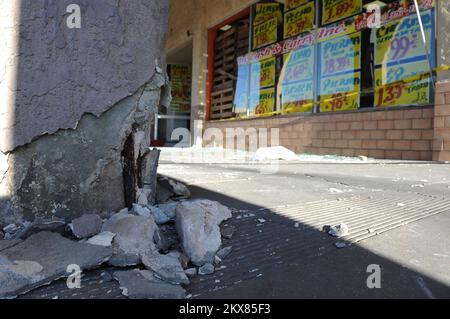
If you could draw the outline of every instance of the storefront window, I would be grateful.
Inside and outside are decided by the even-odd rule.
[[[280,114],[341,112],[369,108],[428,105],[433,102],[433,70],[436,65],[434,0],[418,0],[427,46],[425,47],[419,21],[413,0],[378,1],[380,16],[366,11],[367,5],[375,2],[364,0],[286,0],[284,5],[274,1],[263,1],[254,5],[251,9],[249,47],[253,50],[238,57],[232,117],[270,116]]]

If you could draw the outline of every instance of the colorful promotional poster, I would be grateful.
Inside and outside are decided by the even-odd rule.
[[[277,25],[282,23],[283,20],[281,8],[279,3],[259,3],[255,5],[255,17],[253,21],[253,25],[255,26],[266,22],[275,18],[277,19]]]
[[[250,114],[253,115],[265,115],[265,114],[269,115],[274,112],[275,100],[275,88],[270,88],[266,89],[258,90],[251,92],[250,97]]]
[[[284,114],[295,113],[312,112],[314,103],[314,98],[313,93],[314,89],[312,80],[308,81],[305,81],[292,84],[287,84],[283,85],[282,90],[282,110]]]
[[[423,43],[419,20],[415,14],[409,16],[399,20],[385,24],[380,28],[376,30],[375,51],[375,64],[377,65],[386,64],[395,61],[417,57],[426,55],[426,49]],[[422,13],[422,19],[428,46],[428,52],[431,52],[431,42],[433,31],[433,15],[430,9],[429,11]]]
[[[270,58],[268,59],[251,64],[251,90],[257,90],[255,89],[263,88],[275,85],[276,75],[276,58]]]
[[[351,110],[355,110],[359,108],[360,100],[361,74],[360,72],[354,72],[340,75],[336,75],[321,79],[320,84],[320,93],[321,91],[320,100],[321,100],[320,107],[320,112],[330,112]]]
[[[307,4],[299,7],[289,12],[285,13],[284,20],[284,39],[289,38],[310,30],[314,29],[315,13],[315,6],[314,2],[310,2]]]
[[[277,18],[274,18],[253,27],[253,49],[257,49],[277,42],[278,38],[278,27]]]
[[[186,113],[190,112],[191,106],[191,70],[190,66],[183,65],[179,65],[172,64],[170,67],[170,74],[171,88],[172,100],[170,106],[170,111],[177,113]]]
[[[360,32],[350,35],[341,37],[321,43],[320,47],[321,75],[323,76],[345,71],[360,69],[361,65],[361,33]]]
[[[247,64],[243,65],[239,65],[238,69],[238,73],[236,85],[236,91],[234,97],[234,113],[239,114],[246,114],[248,106],[248,100],[250,80],[250,65]]]
[[[285,54],[284,59],[284,65],[282,73],[280,76],[282,84],[288,84],[293,82],[300,81],[308,80],[313,78],[314,66],[314,47],[308,46]]]
[[[310,0],[286,0],[285,3],[284,12],[289,11],[302,5],[308,2]]]
[[[375,71],[376,86],[375,99],[375,105],[378,107],[401,106],[418,105],[425,105],[430,103],[430,92],[431,84],[428,61],[419,61],[417,62],[395,65],[385,68],[377,68]]]
[[[322,11],[322,24],[324,25],[358,14],[362,12],[362,0],[323,0]]]

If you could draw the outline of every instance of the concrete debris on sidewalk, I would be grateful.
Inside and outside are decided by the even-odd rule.
[[[280,146],[276,146],[278,147],[273,147],[261,148],[257,150],[254,156],[254,160],[257,161],[285,160],[286,161],[298,161],[299,157],[293,152],[284,147]]]
[[[141,255],[155,250],[156,246],[154,242],[154,236],[157,226],[152,217],[135,216],[130,214],[122,214],[119,216],[114,216],[103,225],[102,232],[108,231],[116,235],[113,241],[113,249],[114,253],[109,262],[112,266],[121,267],[133,266],[138,265],[141,261]]]
[[[221,238],[221,234],[219,225],[232,217],[231,212],[228,208],[216,202],[208,200],[196,200],[192,201],[186,201],[179,204],[176,209],[176,224],[180,240],[184,251],[190,258],[193,264],[197,266],[201,266],[207,263],[213,263],[215,255],[220,248],[222,243]]]
[[[180,182],[172,180],[168,178],[164,177],[158,177],[156,196],[156,200],[158,204],[162,204],[168,202],[171,198],[185,199],[191,196],[190,192],[186,185]]]
[[[162,255],[157,252],[152,252],[142,255],[142,261],[146,268],[152,271],[156,276],[162,280],[172,284],[189,284],[189,280],[185,273],[183,268],[177,256],[166,255]]]
[[[119,283],[121,287],[123,295],[131,299],[181,299],[185,298],[186,294],[185,290],[179,285],[175,285],[165,282],[158,278],[149,270],[136,270],[124,271],[119,271],[114,273],[113,276]]]
[[[100,246],[105,247],[110,247],[112,246],[112,242],[116,234],[112,233],[108,231],[105,231],[89,239],[86,243],[88,244]]]
[[[26,240],[12,247],[0,252],[0,298],[12,298],[32,290],[40,286],[49,284],[55,280],[66,277],[70,275],[67,271],[68,265],[77,265],[83,270],[87,270],[100,265],[109,260],[112,254],[112,249],[86,244],[78,243],[65,238],[58,234],[49,232],[42,232],[31,236]]]
[[[345,224],[340,224],[329,228],[328,234],[329,234],[334,237],[344,237],[348,235],[349,235],[349,227]]]
[[[103,224],[102,219],[98,215],[94,214],[86,214],[74,220],[73,219],[71,228],[73,233],[77,238],[82,239],[91,237],[99,234],[102,228]]]
[[[214,262],[218,265],[231,253],[232,247],[222,247],[222,237],[231,238],[236,230],[234,226],[221,227],[224,221],[232,218],[231,210],[217,202],[202,199],[186,200],[190,193],[185,185],[168,179],[159,179],[166,182],[163,187],[169,187],[167,201],[152,205],[141,199],[130,208],[126,208],[116,213],[106,213],[101,216],[87,213],[73,220],[69,226],[62,220],[37,219],[32,223],[6,225],[2,231],[0,243],[0,298],[12,298],[70,275],[67,271],[68,265],[78,265],[83,272],[91,269],[108,265],[115,268],[113,279],[118,281],[125,296],[134,299],[151,298],[168,298],[172,299],[185,298],[185,291],[182,286],[190,283],[189,279],[198,275],[208,275],[215,272]],[[3,240],[3,232],[6,237],[15,239]],[[131,270],[124,267],[136,267]]]

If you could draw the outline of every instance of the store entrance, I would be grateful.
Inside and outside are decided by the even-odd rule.
[[[190,141],[183,139],[182,135],[177,134],[177,129],[190,129],[191,123],[191,98],[192,76],[192,41],[167,54],[167,74],[169,75],[171,86],[171,92],[172,100],[169,108],[161,107],[155,116],[154,137],[152,142],[153,146],[166,147],[191,147]]]

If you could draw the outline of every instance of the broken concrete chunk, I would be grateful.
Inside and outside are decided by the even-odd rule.
[[[197,272],[197,268],[190,268],[185,270],[185,275],[186,273],[187,277],[191,278],[196,276],[198,271]]]
[[[151,271],[145,270],[132,270],[130,271],[124,271],[116,272],[112,275],[119,283],[122,290],[122,294],[131,299],[184,299],[186,294],[184,289],[179,285],[174,285],[163,281],[155,277]]]
[[[349,229],[347,225],[345,224],[340,224],[333,227],[331,227],[328,233],[332,236],[335,237],[344,237],[348,235],[349,233]]]
[[[187,256],[191,259],[192,263],[198,266],[214,262],[214,257],[221,246],[221,235],[219,225],[224,221],[232,217],[230,210],[226,207],[216,202],[206,200],[185,201],[178,205],[176,209],[176,223],[178,234],[182,244],[183,249]]]
[[[87,241],[87,244],[95,245],[105,247],[111,247],[112,243],[113,240],[116,235],[116,234],[109,232],[103,232],[91,238]]]
[[[137,200],[137,204],[144,206],[148,205],[149,204],[149,200],[148,199],[152,192],[152,190],[148,189],[138,189],[136,196]]]
[[[13,234],[21,228],[14,224],[10,224],[8,225],[3,228],[3,232],[7,234]]]
[[[156,194],[156,201],[158,204],[162,204],[165,203],[171,198],[175,195],[172,191],[165,187],[159,182],[157,183]]]
[[[214,265],[220,265],[222,263],[222,259],[218,256],[216,255],[214,258]]]
[[[231,245],[230,247],[226,247],[218,251],[216,255],[221,259],[223,260],[224,259],[231,253],[232,249]]]
[[[272,147],[262,148],[258,149],[254,156],[254,160],[257,161],[283,160],[290,161],[295,161],[299,160],[299,157],[293,152],[286,148],[281,146],[276,146],[278,147]]]
[[[82,239],[91,237],[97,235],[101,230],[103,225],[103,221],[98,215],[94,214],[85,214],[79,218],[72,220],[72,230],[74,235],[78,238]]]
[[[111,256],[112,250],[107,248],[74,242],[67,239],[58,234],[49,232],[41,232],[41,233],[33,235],[26,240],[12,247],[2,251],[0,254],[0,284],[0,298],[11,298],[27,292],[38,287],[49,284],[53,281],[71,275],[67,271],[68,265],[77,265],[84,271],[100,265],[107,261]]]
[[[102,231],[108,231],[116,235],[113,241],[113,255],[109,262],[111,265],[119,267],[133,266],[139,264],[141,259],[140,256],[144,254],[155,250],[154,236],[157,229],[157,226],[151,216],[149,218],[125,214],[121,216],[114,216],[104,224]]]
[[[155,221],[158,225],[162,225],[167,223],[172,220],[171,219],[171,218],[164,213],[160,208],[155,206],[150,206],[152,207],[148,207]]]
[[[64,236],[68,233],[66,230],[66,222],[62,219],[55,218],[48,219],[37,217],[31,224],[25,225],[25,227],[16,233],[15,238],[26,239],[32,235],[44,231],[46,231],[58,233]]]
[[[158,250],[163,251],[167,251],[170,247],[171,243],[170,242],[165,235],[160,229],[157,229],[154,234],[154,241],[156,245]]]
[[[150,209],[149,209],[138,204],[133,204],[133,213],[134,213],[139,216],[148,218],[152,216]]]
[[[172,190],[176,195],[188,198],[189,196],[190,198],[191,194],[187,186],[182,183],[169,179],[168,181],[170,185],[171,187],[172,185]]]
[[[181,265],[177,256],[169,255],[162,255],[157,252],[153,252],[142,255],[142,261],[146,268],[154,272],[157,277],[163,280],[173,284],[189,284],[189,280],[186,275]]]
[[[16,245],[22,242],[22,240],[20,239],[13,239],[11,240],[0,240],[0,252]]]
[[[170,202],[163,204],[159,204],[157,207],[167,216],[172,220],[174,220],[176,217],[176,207],[178,204],[178,202]]]
[[[198,273],[200,275],[209,275],[214,273],[215,269],[214,265],[210,263],[208,263],[199,268]]]

